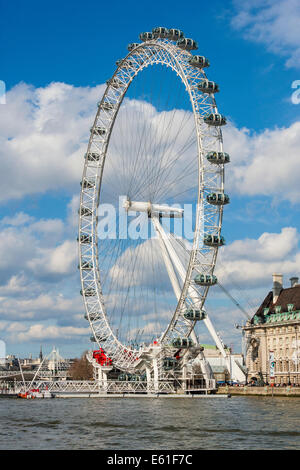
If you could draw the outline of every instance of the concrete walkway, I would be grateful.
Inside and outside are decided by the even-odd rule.
[[[219,387],[217,394],[229,394],[233,396],[239,395],[240,396],[283,396],[296,397],[300,397],[300,387],[293,387],[289,386],[283,387],[276,387],[266,386],[260,387],[256,386],[254,387],[246,386],[242,387],[228,386]]]

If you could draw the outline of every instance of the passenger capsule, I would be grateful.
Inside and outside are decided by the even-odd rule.
[[[184,32],[178,29],[169,29],[168,36],[166,37],[170,40],[178,41],[180,39],[184,38]]]
[[[217,283],[217,279],[216,276],[207,274],[199,274],[194,278],[194,282],[198,285],[205,286],[209,286],[214,285]]]
[[[82,262],[81,267],[81,269],[85,270],[89,270],[93,269],[93,264],[89,262]],[[80,267],[79,265],[78,267]]]
[[[204,319],[205,317],[206,319],[206,313],[204,310],[200,310],[191,308],[184,313],[184,317],[189,320],[194,321],[199,321]]]
[[[204,122],[209,125],[212,126],[221,126],[226,125],[226,119],[223,115],[215,113],[210,113],[212,114],[206,114],[208,115],[204,116]]]
[[[97,317],[97,315],[92,313],[90,313],[89,316],[89,318],[87,314],[84,315],[84,317],[87,321],[88,320],[94,321]]]
[[[80,290],[80,294],[83,295],[85,295],[87,297],[96,296],[97,293],[95,289],[91,288],[88,288],[84,290],[85,291]]]
[[[157,28],[153,28],[152,31],[153,37],[154,39],[161,38],[161,39],[168,38],[169,34],[169,29],[168,29],[164,27],[155,27]]]
[[[91,189],[95,187],[95,182],[94,180],[90,180],[85,178],[84,180],[80,182],[81,187],[83,187],[85,189]]]
[[[191,57],[188,61],[191,66],[203,69],[201,68],[209,67],[210,65],[210,63],[208,59],[203,56],[196,55],[196,56]]]
[[[193,346],[193,340],[192,342],[191,338],[177,338],[172,341],[172,346],[174,347],[183,349],[188,348]]]
[[[198,46],[197,42],[192,39],[188,38],[181,38],[176,43],[179,48],[190,51],[191,50],[195,50],[199,47]]]
[[[223,193],[209,193],[206,198],[207,200],[210,204],[219,206],[228,204],[230,201],[230,199],[228,195]]]
[[[168,371],[169,370],[173,370],[175,367],[177,362],[176,358],[172,357],[165,357],[163,360],[163,369]]]
[[[207,160],[211,163],[214,164],[226,164],[226,163],[230,162],[230,157],[228,153],[223,152],[219,152],[211,151],[206,156]]]
[[[100,108],[106,111],[112,111],[110,110],[114,109],[114,105],[113,104],[106,101],[102,102],[101,104],[101,101],[98,105]]]
[[[133,382],[138,382],[142,380],[142,379],[141,375],[137,374],[132,374],[131,373],[130,378],[129,380]]]
[[[103,342],[107,341],[108,337],[107,336],[103,336],[99,338],[100,343],[101,342]]]
[[[98,153],[93,152],[89,152],[85,154],[85,158],[89,161],[99,161],[100,159],[100,154]]]
[[[215,82],[204,79],[198,84],[197,88],[204,93],[210,94],[219,92],[219,87]]]
[[[116,61],[116,63],[117,67],[118,66],[123,62],[122,67],[126,69],[130,69],[133,65],[133,62],[129,60],[120,60]]]
[[[223,236],[209,234],[205,234],[204,236],[204,240],[203,241],[204,245],[209,246],[215,247],[220,246],[224,246],[225,244],[225,240]]]
[[[81,234],[80,237],[80,242],[83,244],[87,244],[92,243],[92,237],[88,235],[84,234]],[[79,239],[77,236],[77,241],[79,241]]]
[[[120,381],[124,381],[128,380],[128,374],[121,374],[118,376],[118,380]]]
[[[131,51],[140,45],[140,43],[130,43],[130,45],[129,43],[127,47],[128,51],[132,52]]]
[[[79,212],[80,215],[83,216],[92,216],[92,210],[86,207],[81,207],[80,211]]]
[[[142,32],[139,36],[140,40],[144,42],[147,41],[151,40],[153,39],[153,35],[152,32]]]
[[[102,136],[106,134],[106,129],[104,127],[98,126],[96,126],[90,129],[90,130],[92,134],[98,136]]]
[[[106,82],[107,85],[113,87],[111,88],[117,89],[123,86],[124,86],[124,85],[120,79],[116,77],[114,78],[113,78],[107,81]]]

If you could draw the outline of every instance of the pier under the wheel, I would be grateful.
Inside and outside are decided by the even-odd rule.
[[[203,355],[201,346],[189,346],[186,348],[163,347],[155,342],[143,351],[133,370],[127,372],[115,370],[112,365],[100,364],[95,351],[87,353],[87,358],[93,366],[94,372],[94,379],[97,384],[99,392],[110,394],[119,393],[142,394],[176,394],[181,395],[214,393],[216,390],[216,382],[213,378],[209,378],[202,372],[203,366]]]
[[[129,396],[172,396],[207,395],[216,393],[216,387],[207,388],[205,383],[198,382],[196,386],[187,382],[185,389],[176,386],[173,381],[167,380],[160,380],[157,388],[153,383],[141,382],[136,382],[113,380],[89,381],[63,380],[49,381],[38,381],[33,384],[21,382],[15,382],[14,394],[21,394],[25,392],[30,385],[36,389],[40,389],[41,393],[45,390],[55,397],[87,397],[106,396],[110,397]]]

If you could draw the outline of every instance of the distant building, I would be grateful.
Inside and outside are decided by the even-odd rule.
[[[19,367],[19,365],[17,357],[13,355],[7,355],[6,358],[6,367],[8,370],[12,370]]]
[[[23,372],[28,374],[30,373],[34,374],[37,373],[37,377],[47,379],[59,379],[63,380],[68,378],[69,370],[75,359],[64,359],[54,347],[48,356],[44,357],[41,346],[39,357],[35,358],[30,354],[28,358],[19,358],[13,355],[6,356],[5,360],[5,364],[1,365],[0,363],[1,370],[14,371],[20,371],[20,365]]]
[[[291,286],[287,288],[283,288],[283,278],[282,274],[273,274],[273,289],[269,292],[253,317],[243,328],[247,345],[246,364],[248,372],[248,381],[264,381],[265,383],[286,384],[293,384],[300,385],[300,369],[299,365],[300,353],[300,285],[297,277],[290,278]]]
[[[224,357],[216,346],[204,344],[204,350],[203,352],[206,359],[210,365],[215,378],[216,382],[220,384],[229,381],[231,375]],[[243,370],[244,358],[242,354],[231,354],[229,349],[226,349],[226,352],[231,355],[231,360],[237,362]]]

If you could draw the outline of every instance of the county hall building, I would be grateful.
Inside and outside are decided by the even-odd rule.
[[[296,276],[290,279],[290,287],[283,288],[283,274],[273,274],[273,287],[260,306],[251,320],[247,322],[243,329],[245,334],[247,379],[248,383],[252,381],[258,384],[267,383],[294,385],[300,386],[300,369],[299,364],[300,354],[300,285]]]

